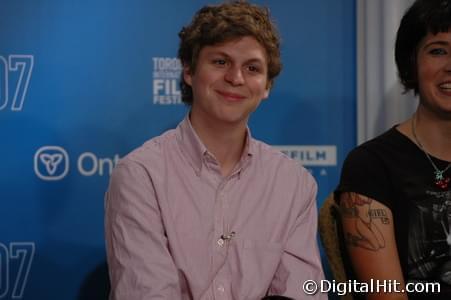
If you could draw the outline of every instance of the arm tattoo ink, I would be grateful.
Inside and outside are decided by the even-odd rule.
[[[372,199],[368,197],[363,196],[352,193],[346,193],[341,201],[340,210],[342,217],[349,219],[352,223],[353,227],[349,230],[345,230],[345,239],[347,244],[354,247],[358,247],[374,251],[378,251],[380,249],[385,247],[385,240],[379,227],[373,221],[377,219],[381,220],[382,224],[389,224],[389,220],[385,209],[371,209]]]

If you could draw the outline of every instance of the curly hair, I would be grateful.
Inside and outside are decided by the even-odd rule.
[[[232,1],[234,2],[225,3],[218,5],[209,5],[202,8],[195,14],[190,24],[182,28],[179,34],[180,42],[178,52],[178,57],[181,61],[183,66],[189,68],[191,72],[195,72],[196,67],[199,54],[202,48],[206,46],[218,44],[246,36],[252,36],[262,45],[266,52],[268,59],[268,87],[272,86],[275,78],[280,73],[282,66],[280,55],[280,40],[278,32],[275,25],[271,19],[268,8],[250,4],[244,1]],[[180,82],[182,97],[182,101],[188,104],[192,104],[193,100],[192,88],[185,82],[182,74],[181,82]]]
[[[404,88],[404,92],[408,92],[409,90],[413,90],[415,94],[418,94],[419,88],[417,74],[417,56],[419,44],[428,33],[436,34],[440,32],[448,32],[451,26],[451,0],[417,0],[407,11],[402,18],[396,37],[395,50],[395,59],[398,70],[398,75]]]

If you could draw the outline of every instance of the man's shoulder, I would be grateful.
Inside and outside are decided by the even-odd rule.
[[[170,148],[175,146],[176,142],[176,132],[174,128],[165,132],[160,135],[147,140],[144,144],[137,148],[133,150],[120,160],[119,164],[138,164],[142,165],[157,164],[161,161],[164,155],[166,149]]]
[[[301,166],[301,165],[300,161],[291,158],[284,153],[278,148],[274,146],[268,144],[262,141],[253,139],[253,143],[254,141],[254,146],[255,152],[259,154],[260,157],[264,160],[270,160],[278,163],[282,163],[287,165],[288,166]]]
[[[254,152],[257,153],[262,160],[274,161],[279,163],[294,164],[297,162],[286,155],[281,151],[275,147],[268,144],[264,142],[259,140],[253,139],[253,142]]]
[[[282,173],[285,175],[295,177],[301,176],[305,178],[310,181],[314,181],[313,177],[307,169],[302,166],[301,162],[290,157],[284,153],[279,149],[264,142],[258,140],[254,140],[255,144],[256,153],[258,153],[263,165],[271,168],[275,168],[278,174]]]
[[[317,187],[316,181],[310,172],[306,168],[302,166],[301,161],[292,158],[287,155],[277,148],[269,145],[263,142],[258,141],[256,145],[256,152],[261,159],[257,160],[259,165],[256,170],[261,178],[267,177],[271,183],[278,187],[282,187],[283,193],[287,195],[294,195],[291,193],[301,193],[294,197],[284,198],[288,201],[295,201],[301,206],[294,206],[300,209],[304,209],[314,201],[314,195],[316,195]],[[277,201],[282,201],[283,196]]]

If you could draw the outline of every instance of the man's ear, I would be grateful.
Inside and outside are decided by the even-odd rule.
[[[270,92],[270,88],[268,87],[267,87],[264,93],[262,100],[266,100],[268,97]]]
[[[266,89],[263,95],[262,100],[264,100],[268,98],[272,85],[272,82],[268,82],[266,86]]]
[[[189,84],[187,85],[192,86],[192,76],[190,68],[188,65],[184,65],[183,68],[183,78],[186,84]]]

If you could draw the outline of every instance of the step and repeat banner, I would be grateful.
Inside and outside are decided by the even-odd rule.
[[[0,0],[0,299],[106,299],[108,284],[103,228],[103,198],[112,170],[120,158],[149,139],[177,125],[187,112],[187,107],[181,103],[179,80],[181,66],[176,57],[179,30],[206,1],[196,0],[128,0],[108,0],[82,1],[60,0]],[[318,206],[336,186],[344,157],[355,144],[356,62],[355,0],[268,0],[255,2],[269,7],[281,33],[284,68],[269,97],[252,116],[250,123],[253,136],[277,147],[291,157],[300,161],[311,171],[319,185]]]

